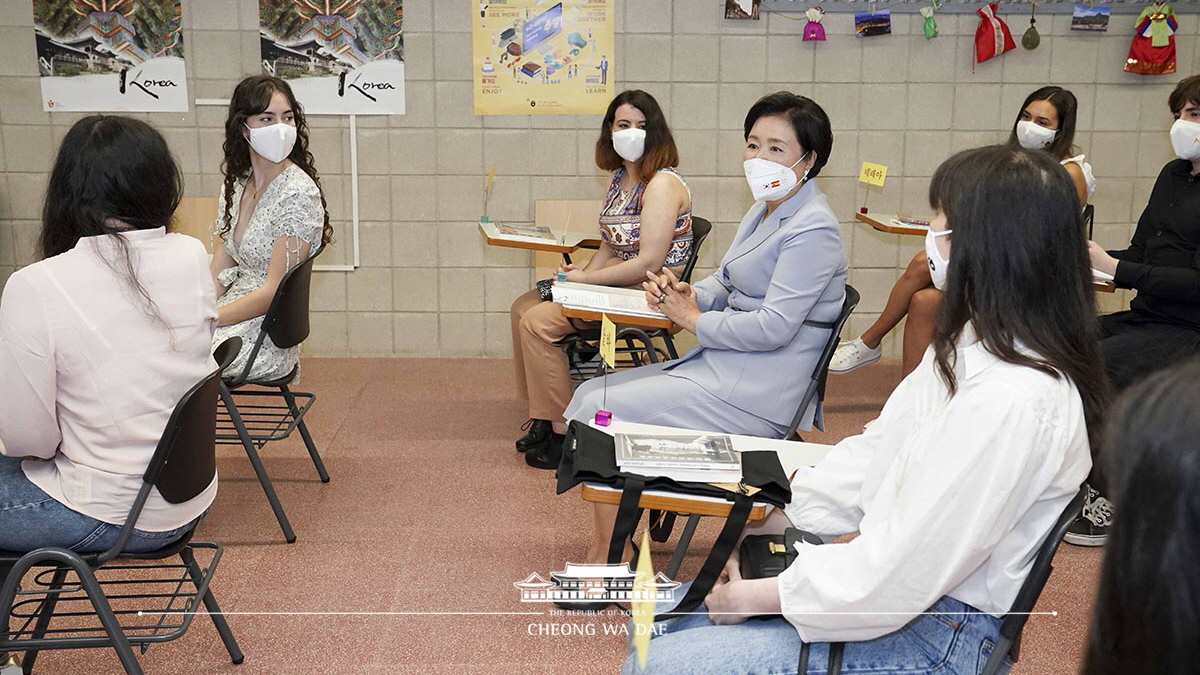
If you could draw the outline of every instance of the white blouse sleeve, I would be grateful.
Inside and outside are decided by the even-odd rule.
[[[0,408],[0,453],[15,457],[53,458],[61,441],[56,412],[57,375],[54,354],[54,338],[36,284],[28,277],[35,273],[31,267],[11,275],[0,299],[0,387],[4,401]]]

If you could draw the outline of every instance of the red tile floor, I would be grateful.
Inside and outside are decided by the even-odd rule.
[[[223,447],[219,453],[220,493],[197,538],[224,543],[226,550],[213,587],[247,658],[243,666],[231,666],[211,624],[201,616],[181,641],[151,648],[140,660],[149,675],[232,673],[240,674],[529,673],[617,673],[626,650],[624,637],[604,636],[602,625],[624,623],[620,616],[572,617],[450,614],[454,612],[525,612],[513,583],[536,571],[543,576],[583,557],[590,537],[590,515],[576,492],[555,496],[552,473],[528,468],[511,446],[526,415],[512,392],[511,364],[503,360],[307,359],[302,388],[319,394],[308,421],[333,479],[321,485],[300,442],[269,445],[262,455],[299,538],[294,545],[285,544],[243,452]],[[1102,552],[1064,545],[1038,611],[1057,611],[1057,616],[1033,616],[1027,628],[1017,675],[1077,673]],[[832,444],[874,417],[899,377],[897,364],[882,364],[829,380],[828,431],[808,439]],[[38,672],[65,675],[121,672],[110,650],[48,652],[40,658]],[[697,571],[704,544],[715,536],[715,523],[703,524],[681,577]],[[538,635],[540,625],[565,622],[596,635]],[[414,612],[382,615],[288,615],[279,612]],[[653,546],[656,567],[665,565],[674,541]]]

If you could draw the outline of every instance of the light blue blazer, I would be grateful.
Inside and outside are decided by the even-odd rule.
[[[740,223],[735,239],[716,273],[694,285],[702,314],[696,323],[699,346],[665,369],[670,375],[689,379],[720,399],[748,413],[785,426],[792,422],[823,347],[829,338],[830,329],[805,322],[828,323],[838,318],[844,298],[847,270],[838,221],[815,181],[810,181],[764,220],[765,202],[756,202]],[[818,402],[814,400],[801,421],[801,430],[823,425]]]

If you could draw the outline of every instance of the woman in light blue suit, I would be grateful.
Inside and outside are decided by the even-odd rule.
[[[644,283],[650,304],[698,337],[699,346],[677,361],[641,367],[608,376],[607,406],[616,420],[769,437],[782,437],[793,419],[807,383],[842,306],[847,271],[838,221],[813,178],[827,162],[833,141],[828,115],[814,101],[785,91],[762,97],[749,111],[744,124],[746,176],[756,201],[741,222],[733,243],[716,273],[693,286],[678,281],[669,271]],[[597,379],[580,386],[565,413],[566,418],[588,422],[602,405],[603,382]],[[596,506],[597,532],[587,562],[604,563],[616,507]],[[820,403],[815,401],[800,422],[805,430],[821,424]]]

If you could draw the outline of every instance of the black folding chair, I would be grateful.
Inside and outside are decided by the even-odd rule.
[[[299,365],[286,375],[275,380],[255,380],[250,378],[256,358],[266,338],[281,349],[299,345],[309,334],[309,293],[314,255],[289,271],[281,281],[262,323],[262,327],[241,373],[222,377],[220,392],[223,412],[218,415],[216,439],[218,443],[243,446],[288,543],[293,543],[296,538],[258,452],[267,442],[285,439],[298,429],[322,483],[328,483],[330,478],[303,419],[315,401],[315,394],[290,390],[288,385],[296,377]],[[239,390],[248,384],[262,389]]]
[[[1085,224],[1087,236],[1089,240],[1093,239],[1094,221],[1094,205],[1088,203],[1083,210],[1083,220]]]
[[[797,412],[784,437],[786,439],[795,436],[797,440],[802,440],[797,431],[814,396],[820,401],[824,400],[829,365],[840,341],[840,335],[846,323],[860,300],[860,295],[855,288],[848,284],[845,287],[845,296],[842,309],[837,319],[833,322],[831,334],[819,358]]]
[[[11,568],[0,590],[0,653],[24,651],[23,673],[31,674],[39,650],[112,647],[128,675],[139,675],[143,672],[133,652],[133,645],[144,651],[152,644],[171,641],[185,634],[202,601],[235,665],[243,662],[243,655],[209,587],[223,551],[220,544],[192,541],[192,529],[176,541],[156,551],[135,554],[123,552],[153,487],[170,503],[183,503],[197,496],[210,485],[216,474],[214,434],[220,375],[241,348],[240,337],[223,342],[214,353],[219,367],[188,391],[175,406],[143,478],[143,482],[115,544],[105,552],[82,555],[61,547],[45,547],[26,553],[0,551],[0,570]],[[20,580],[34,567],[49,567],[34,576],[31,588],[20,588]],[[194,554],[197,549],[212,551],[207,567],[200,567]],[[149,564],[136,561],[164,561],[178,555],[180,562]]]
[[[664,328],[646,328],[629,325],[618,325],[616,339],[618,344],[624,343],[623,347],[617,347],[617,353],[625,356],[633,367],[649,363],[658,363],[660,355],[670,359],[677,359],[678,355],[670,329]],[[586,324],[572,321],[578,330],[563,339],[560,344],[567,354],[572,378],[576,381],[584,381],[602,374],[597,357],[600,332],[593,322]],[[701,247],[711,231],[711,222],[706,219],[692,216],[693,243],[691,252],[680,274],[680,280],[690,283]],[[662,350],[654,346],[654,339],[661,339],[664,344]]]
[[[823,401],[828,367],[839,341],[839,335],[860,300],[860,296],[855,288],[847,284],[845,288],[845,296],[839,316],[830,324],[831,333],[812,373],[795,416],[783,438],[787,439],[795,436],[797,440],[802,440],[796,432],[814,396]],[[688,514],[688,518],[668,566],[667,576],[673,579],[681,564],[702,516],[695,514]],[[653,510],[649,519],[652,524],[651,533],[656,541],[662,542],[666,541],[673,526],[676,513],[660,514]]]
[[[1088,488],[1084,486],[1066,507],[1038,549],[1032,566],[1009,611],[1002,620],[999,639],[980,675],[1006,675],[1018,660],[1023,628],[1053,570],[1053,558],[1069,527],[1080,514]],[[841,653],[845,643],[830,644],[829,675],[839,675],[841,664]],[[799,673],[807,673],[807,644],[801,650]]]

